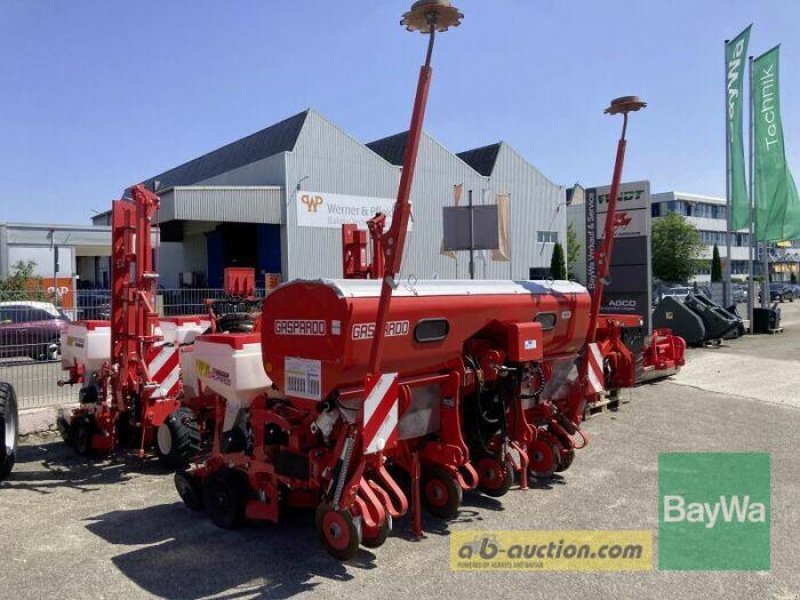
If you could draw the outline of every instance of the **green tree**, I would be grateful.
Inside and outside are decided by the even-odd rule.
[[[560,242],[556,242],[553,249],[550,268],[552,278],[556,280],[564,280],[567,276],[566,267],[563,249]]]
[[[717,244],[714,244],[713,249],[712,259],[711,266],[711,282],[720,282],[723,280],[722,269],[722,265],[718,247]]]
[[[651,238],[653,275],[662,281],[675,282],[686,282],[697,273],[700,263],[700,256],[704,247],[697,229],[682,216],[676,213],[670,213],[654,221]]]
[[[11,266],[10,273],[5,279],[0,279],[0,301],[17,300],[38,300],[42,301],[46,300],[46,293],[42,285],[41,278],[34,275],[36,264],[35,260],[21,260]]]
[[[581,245],[574,227],[574,223],[570,222],[567,228],[567,265],[568,275],[570,279],[576,279],[575,266],[580,257]]]

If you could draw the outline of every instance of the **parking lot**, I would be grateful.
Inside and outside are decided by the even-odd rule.
[[[800,433],[800,368],[800,303],[784,304],[784,335],[737,339],[720,348],[691,350],[687,367],[677,378],[624,392],[620,410],[599,414],[585,425],[592,441],[563,476],[523,492],[515,488],[500,500],[468,493],[458,519],[447,524],[427,519],[425,540],[411,541],[409,519],[400,521],[386,544],[373,552],[363,548],[353,561],[340,565],[317,543],[311,514],[297,513],[279,525],[259,525],[232,532],[216,529],[207,519],[182,507],[169,475],[153,462],[141,464],[129,458],[86,463],[50,435],[24,440],[19,463],[10,480],[0,484],[0,596],[4,598],[284,598],[299,593],[327,598],[425,597],[626,598],[758,598],[795,599],[800,595],[800,521],[796,507],[800,492],[800,459],[793,444]],[[492,572],[454,573],[449,566],[449,531],[473,529],[652,529],[657,550],[657,454],[672,451],[768,451],[772,457],[772,567],[769,572],[727,571],[716,572],[660,571],[621,573]]]

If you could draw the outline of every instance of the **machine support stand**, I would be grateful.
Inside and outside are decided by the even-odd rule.
[[[421,539],[424,535],[422,524],[421,487],[421,468],[418,451],[412,453],[413,460],[412,465],[412,494],[413,516],[412,535],[417,539]]]

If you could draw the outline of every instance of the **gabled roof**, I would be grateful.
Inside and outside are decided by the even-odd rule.
[[[159,181],[159,190],[180,186],[192,185],[265,158],[284,152],[292,152],[309,113],[309,109],[257,132],[146,180],[145,185],[151,189],[154,181]]]
[[[408,130],[394,135],[371,142],[365,145],[392,165],[402,166],[406,147],[408,139]]]
[[[502,143],[502,142],[497,143],[466,151],[456,154],[459,158],[468,164],[476,171],[485,176],[490,176],[495,166]]]

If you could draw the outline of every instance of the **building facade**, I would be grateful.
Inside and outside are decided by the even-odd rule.
[[[260,276],[278,272],[284,281],[296,278],[338,277],[342,276],[341,225],[356,210],[362,223],[376,207],[390,214],[397,191],[407,134],[402,133],[364,144],[310,108],[279,123],[144,181],[162,197],[158,219],[161,233],[160,263],[161,283],[167,288],[184,286],[221,287],[224,267],[234,266],[254,267]],[[562,210],[564,189],[548,180],[512,148],[503,142],[455,154],[427,134],[422,135],[411,199],[413,216],[404,259],[402,278],[468,278],[468,252],[460,252],[455,260],[442,252],[443,208],[454,204],[454,186],[463,184],[462,206],[471,190],[475,204],[494,204],[498,193],[509,196],[508,239],[508,260],[492,260],[488,253],[477,253],[476,278],[528,279],[531,269],[549,266],[554,240],[566,241],[566,217]],[[321,220],[322,215],[335,211],[345,211],[335,219]],[[107,223],[108,215],[97,215],[95,224]]]
[[[693,280],[699,283],[710,282],[710,263],[713,252],[713,245],[717,245],[723,265],[727,259],[727,207],[725,198],[676,192],[664,192],[651,195],[651,215],[653,224],[669,213],[676,213],[685,217],[698,231],[705,247],[700,259],[708,261],[708,267],[701,270]],[[745,279],[749,273],[749,259],[750,233],[746,229],[730,233],[731,245],[731,271],[733,279]]]

